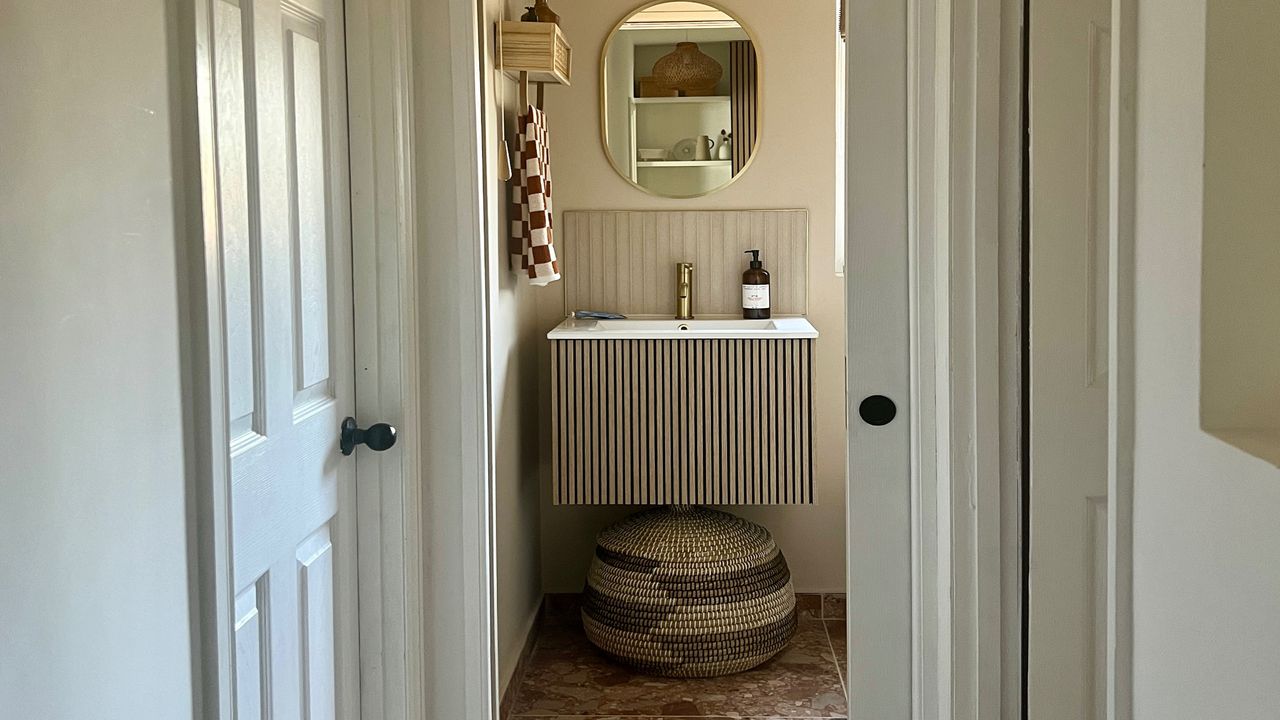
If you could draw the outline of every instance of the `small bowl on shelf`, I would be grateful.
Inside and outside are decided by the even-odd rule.
[[[637,148],[637,158],[641,161],[662,161],[667,159],[667,150],[664,148]]]

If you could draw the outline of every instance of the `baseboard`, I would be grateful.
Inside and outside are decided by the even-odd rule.
[[[537,610],[512,674],[506,686],[502,692],[499,709],[499,720],[507,720],[510,714],[511,706],[521,686],[543,624],[546,611],[546,598],[544,597]]]

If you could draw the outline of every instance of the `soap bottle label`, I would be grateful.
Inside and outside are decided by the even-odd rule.
[[[766,284],[760,285],[754,285],[744,284],[742,287],[742,307],[745,309],[766,309],[770,308],[770,286]]]

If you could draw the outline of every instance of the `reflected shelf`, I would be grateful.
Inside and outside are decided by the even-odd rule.
[[[733,162],[730,160],[704,160],[682,161],[669,160],[671,161],[637,161],[635,166],[640,168],[657,167],[709,167],[728,166]]]
[[[631,98],[632,102],[638,105],[677,104],[699,104],[728,103],[731,98],[727,96],[700,96],[678,97],[635,97]]]

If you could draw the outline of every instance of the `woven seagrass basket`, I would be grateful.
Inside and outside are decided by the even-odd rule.
[[[700,506],[673,506],[642,511],[601,532],[586,583],[582,617],[587,637],[613,659],[650,673],[676,677],[711,677],[743,671],[763,663],[785,647],[795,631],[795,596],[786,562],[767,529],[736,516]]]

